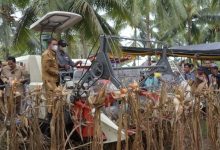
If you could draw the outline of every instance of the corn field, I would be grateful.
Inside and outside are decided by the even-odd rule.
[[[36,149],[43,150],[51,149],[52,150],[62,150],[67,149],[71,150],[78,149],[86,149],[99,150],[106,149],[129,150],[193,150],[207,150],[220,149],[220,132],[219,128],[220,122],[220,98],[219,91],[206,86],[203,82],[198,85],[188,84],[190,91],[181,85],[169,86],[164,82],[158,92],[143,92],[141,95],[141,90],[135,81],[127,87],[123,88],[118,91],[111,91],[114,98],[120,103],[119,108],[118,116],[115,122],[118,126],[118,137],[117,142],[108,144],[104,143],[102,135],[102,128],[100,120],[100,114],[102,111],[105,98],[108,93],[106,84],[101,88],[96,95],[90,95],[86,103],[94,110],[93,114],[94,118],[93,131],[94,135],[87,140],[83,140],[81,135],[79,135],[81,140],[75,141],[71,138],[75,133],[85,122],[80,121],[81,119],[73,115],[70,117],[74,124],[70,131],[67,131],[64,117],[65,109],[71,109],[74,105],[66,102],[68,91],[62,87],[59,87],[54,94],[54,112],[48,127],[44,127],[42,122],[39,118],[40,108],[48,106],[40,104],[45,100],[42,97],[42,91],[39,87],[27,94],[22,101],[31,101],[32,105],[27,107],[22,114],[17,115],[15,109],[17,95],[14,92],[14,88],[12,85],[10,94],[5,101],[1,101],[1,114],[0,149],[15,150],[19,149],[36,150]],[[42,131],[42,128],[48,131],[49,135]]]

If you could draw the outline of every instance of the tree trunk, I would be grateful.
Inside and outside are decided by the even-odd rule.
[[[135,27],[134,31],[134,35],[135,41],[134,42],[134,46],[137,47],[137,40],[136,42],[137,36],[137,28]]]
[[[150,13],[148,10],[148,14],[146,16],[146,34],[147,32],[146,36],[147,44],[146,42],[146,47],[149,48],[151,47],[151,41],[150,43],[151,37],[150,22]],[[148,56],[148,64],[150,67],[151,63],[151,56]]]
[[[188,29],[188,37],[187,42],[188,40],[188,45],[192,44],[192,19],[190,16],[187,21]]]
[[[216,42],[220,41],[220,26],[218,26],[217,28],[216,26],[215,33],[215,40]]]
[[[1,4],[1,7],[0,7],[2,15],[1,16],[3,22],[2,23],[2,28],[4,28],[2,35],[5,35],[2,37],[2,41],[1,41],[3,44],[4,53],[4,57],[6,60],[9,55],[9,50],[11,46],[11,41],[10,43],[11,39],[10,34],[11,30],[10,32],[10,27],[9,22],[11,18],[10,9],[10,4],[3,4],[3,1]]]

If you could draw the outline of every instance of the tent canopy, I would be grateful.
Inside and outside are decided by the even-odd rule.
[[[167,49],[166,48],[167,54],[168,56],[179,57],[185,57],[201,59],[211,59],[220,60],[220,42],[216,42],[214,43],[200,44],[196,45],[180,46],[171,47]],[[122,47],[123,54],[124,53],[134,55],[154,55],[159,54],[164,50],[161,48],[156,48],[158,49],[152,48],[133,47]]]

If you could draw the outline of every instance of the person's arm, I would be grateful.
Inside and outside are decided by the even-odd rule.
[[[69,63],[71,67],[76,67],[77,65],[82,63],[82,61],[78,61],[75,63],[73,62],[69,55],[65,54],[67,55],[69,59]]]
[[[71,67],[75,67],[77,64],[76,65],[68,55],[69,59],[69,63]]]
[[[1,74],[1,78],[4,83],[7,83],[8,82],[7,71],[5,68],[3,68]]]
[[[191,80],[195,81],[196,77],[195,73],[193,71],[191,74]]]
[[[219,90],[220,88],[220,75],[217,75],[216,80],[217,78],[217,84]]]
[[[75,67],[79,64],[82,64],[82,61],[76,61],[78,62],[74,63],[74,67]]]
[[[20,82],[24,84],[25,83],[30,82],[30,75],[26,70],[22,69],[21,68],[22,78],[21,77]]]
[[[61,68],[65,69],[65,64],[62,64],[58,63],[58,67]]]

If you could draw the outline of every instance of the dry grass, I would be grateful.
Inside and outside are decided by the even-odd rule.
[[[202,82],[198,87],[192,86],[191,94],[190,100],[186,95],[186,90],[180,86],[173,87],[173,90],[169,89],[165,82],[163,84],[160,91],[155,94],[161,95],[158,101],[151,97],[151,93],[147,93],[144,101],[140,94],[140,90],[136,83],[132,83],[126,89],[120,90],[121,94],[117,99],[121,102],[119,114],[118,113],[119,119],[116,121],[119,127],[118,136],[118,141],[115,145],[117,150],[125,149],[126,150],[145,150],[143,149],[154,150],[183,150],[187,149],[191,150],[210,149],[220,149],[220,132],[219,128],[220,118],[220,99],[219,92],[206,87]],[[7,116],[7,122],[1,124],[0,141],[1,149],[8,149],[12,150],[23,149],[32,149],[30,150],[40,149],[63,150],[68,148],[71,149],[87,149],[100,150],[104,149],[102,132],[100,118],[101,107],[104,102],[106,94],[106,84],[100,90],[97,95],[91,95],[88,101],[91,108],[95,108],[94,119],[94,138],[81,145],[72,144],[75,143],[69,139],[71,134],[81,125],[76,123],[71,133],[65,135],[64,110],[66,96],[62,88],[58,89],[55,94],[56,98],[54,102],[54,114],[51,121],[50,126],[51,133],[50,138],[46,137],[41,132],[39,120],[38,118],[40,105],[42,92],[39,88],[30,93],[27,99],[31,99],[35,105],[27,110],[23,115],[17,116],[15,112],[15,99],[12,87],[11,93],[7,101],[7,111],[1,110],[2,114]],[[125,133],[126,141],[121,141],[122,136],[121,131]],[[206,108],[205,111],[201,108],[201,103],[205,104]],[[128,134],[130,130],[135,131],[132,135]],[[176,91],[170,94],[166,91]],[[27,117],[29,113],[33,117]],[[16,122],[19,118],[20,123]],[[108,145],[106,149],[110,149]]]
[[[133,90],[129,90],[127,98],[127,102],[129,106],[127,113],[131,116],[125,120],[130,120],[127,124],[128,128],[134,128],[136,133],[132,136],[130,136],[130,142],[125,145],[126,149],[136,149],[140,150],[145,149],[158,149],[163,150],[169,149],[176,150],[193,149],[191,150],[210,149],[219,149],[219,138],[220,134],[219,129],[219,101],[219,92],[215,92],[206,87],[204,83],[200,84],[197,89],[193,89],[194,93],[190,93],[192,99],[186,98],[186,93],[184,87],[175,87],[175,92],[170,95],[166,92],[171,89],[167,89],[166,83],[163,83],[160,93],[160,98],[158,102],[152,99],[146,99],[147,103],[140,103],[139,92]],[[201,103],[205,104],[207,110],[201,109]],[[121,123],[124,118],[120,117],[118,122]],[[118,150],[122,148],[119,146]]]

